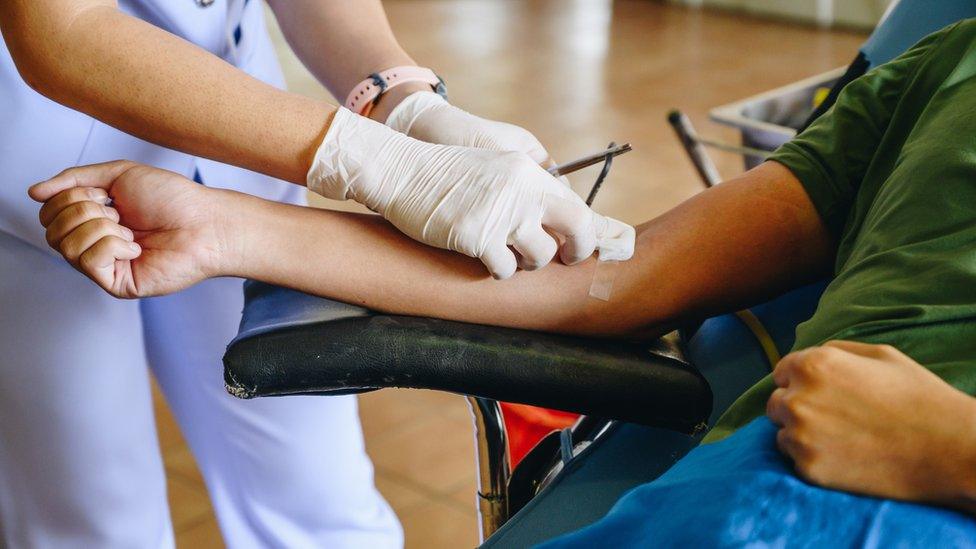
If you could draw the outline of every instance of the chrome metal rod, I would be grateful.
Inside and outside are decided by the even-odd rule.
[[[727,152],[741,154],[745,156],[754,156],[763,159],[768,158],[772,153],[769,151],[744,146],[740,146],[712,140],[696,136],[696,141],[708,147]]]
[[[510,478],[510,470],[507,437],[499,403],[494,400],[468,396],[467,400],[473,417],[478,478],[479,534],[481,543],[489,537],[508,520],[508,485]]]
[[[587,156],[570,162],[565,163],[547,170],[554,176],[562,176],[601,162],[609,155],[613,157],[623,154],[632,150],[630,143],[626,143]]]
[[[721,182],[721,176],[716,167],[700,142],[690,121],[685,114],[677,110],[673,110],[668,115],[668,120],[682,144],[706,187],[711,187]]]

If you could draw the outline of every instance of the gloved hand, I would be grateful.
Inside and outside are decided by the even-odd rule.
[[[560,183],[524,154],[426,143],[394,131],[374,121],[340,108],[315,156],[307,178],[308,189],[335,200],[352,199],[377,212],[410,237],[436,247],[453,250],[481,260],[495,278],[504,279],[514,274],[518,262],[509,245],[521,255],[521,267],[530,270],[545,266],[557,252],[557,242],[545,229],[566,239],[559,253],[566,264],[578,263],[599,249],[601,259],[628,260],[633,252],[635,233],[631,226],[595,213],[572,191]]]
[[[413,138],[432,143],[463,146],[499,151],[512,151],[525,153],[536,163],[548,168],[555,165],[549,154],[536,137],[528,131],[516,125],[481,118],[452,105],[435,92],[415,92],[403,99],[392,111],[386,121],[386,125]]]

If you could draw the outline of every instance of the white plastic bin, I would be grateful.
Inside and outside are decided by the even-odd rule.
[[[821,88],[831,88],[834,84],[846,71],[846,67],[841,67],[782,87],[767,91],[745,99],[714,108],[709,113],[710,119],[717,123],[740,129],[742,145],[771,152],[796,135],[797,131],[807,119],[813,111],[816,92]],[[744,155],[745,167],[749,169],[761,163],[762,159],[754,156]]]

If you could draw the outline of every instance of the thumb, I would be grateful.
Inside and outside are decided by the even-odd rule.
[[[522,130],[525,134],[525,141],[524,152],[536,163],[546,169],[553,167],[555,163],[548,152],[538,139],[526,130]]]
[[[55,195],[65,190],[75,187],[95,187],[102,188],[107,190],[111,188],[113,182],[126,171],[136,165],[133,161],[122,160],[70,168],[63,171],[51,179],[32,185],[28,190],[28,194],[34,201],[45,202]]]
[[[636,232],[632,226],[612,218],[594,214],[594,223],[596,235],[596,248],[599,252],[599,260],[609,260],[624,261],[629,259],[634,255]]]

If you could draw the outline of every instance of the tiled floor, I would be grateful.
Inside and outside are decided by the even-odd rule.
[[[420,63],[435,67],[448,82],[454,102],[481,115],[515,122],[533,130],[557,158],[568,159],[602,147],[611,140],[632,142],[636,151],[616,162],[613,175],[595,205],[601,212],[636,223],[657,214],[699,191],[698,181],[665,122],[665,113],[675,106],[687,111],[702,134],[733,140],[735,134],[707,123],[708,108],[848,63],[864,38],[863,34],[822,30],[678,8],[645,1],[571,0],[525,1],[471,0],[403,0],[386,2],[390,17],[401,41]],[[403,521],[408,547],[470,547],[476,543],[472,436],[465,404],[460,397],[420,391],[385,391],[361,397],[361,412],[368,449],[375,462],[378,485]],[[221,544],[202,481],[163,401],[157,396],[160,435],[169,477],[170,497],[179,546],[188,548],[217,547]],[[281,55],[291,89],[321,98],[327,95],[284,48]],[[730,155],[715,155],[719,168],[728,175],[740,170],[739,159]],[[584,187],[596,175],[586,172],[573,179]],[[316,201],[320,204],[349,208],[354,206]]]

